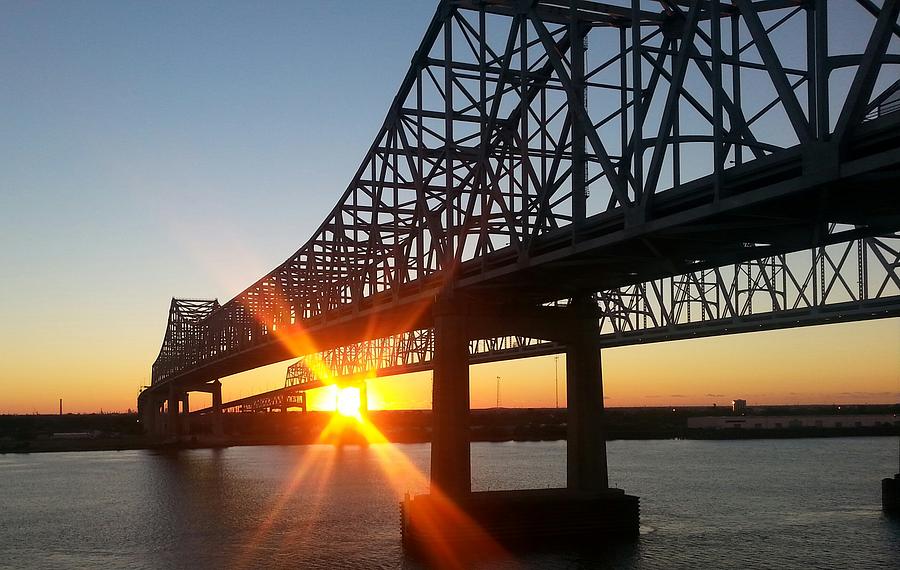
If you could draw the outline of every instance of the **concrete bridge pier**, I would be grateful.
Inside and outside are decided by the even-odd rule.
[[[469,438],[469,408],[470,404],[469,389],[468,338],[466,334],[464,317],[447,302],[436,305],[434,325],[433,386],[433,427],[431,451],[431,478],[432,494],[437,490],[452,499],[462,499],[471,492],[470,443]]]
[[[605,491],[609,488],[607,463],[606,436],[601,358],[597,340],[600,331],[592,307],[597,307],[588,298],[575,300],[573,308],[575,315],[587,315],[578,319],[576,334],[566,345],[567,398],[567,487],[572,490],[587,492]]]
[[[360,394],[360,412],[361,416],[366,417],[368,414],[368,401],[367,382],[364,378],[360,383],[358,387]]]
[[[222,404],[222,397],[221,382],[216,380],[210,384],[210,389],[212,397],[212,434],[216,437],[224,437]]]
[[[189,400],[189,392],[186,391],[182,393],[180,400],[181,406],[179,415],[181,424],[179,427],[181,435],[189,436],[191,433],[191,422]]]
[[[541,543],[556,544],[577,541],[596,544],[604,538],[637,536],[639,523],[638,499],[608,485],[601,361],[598,346],[599,329],[595,305],[590,297],[583,297],[568,307],[523,309],[521,314],[499,310],[494,316],[444,303],[436,304],[434,316],[433,393],[433,425],[431,455],[431,494],[405,498],[401,506],[403,544],[414,553],[428,554],[455,544],[459,554],[476,553],[495,544],[527,548]],[[469,341],[488,330],[505,334],[523,334],[558,341],[567,347],[568,427],[567,483],[566,488],[483,492],[471,491],[469,424]]]
[[[167,402],[167,435],[177,439],[181,434],[179,413],[179,409],[181,398],[181,394],[176,389],[174,385],[170,383],[169,388],[169,392]]]
[[[152,436],[158,436],[164,431],[165,427],[162,408],[164,401],[152,395],[149,395],[145,398],[139,399],[139,413],[143,427],[145,433]]]
[[[221,383],[219,379],[214,381],[192,387],[190,391],[209,393],[211,396],[211,412],[208,416],[211,434],[214,437],[218,438],[224,435],[223,423],[222,394]],[[182,434],[189,435],[191,431],[190,420],[189,391],[185,390],[180,398],[182,419]]]

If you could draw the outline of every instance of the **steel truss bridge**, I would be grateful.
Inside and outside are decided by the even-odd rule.
[[[597,343],[599,349],[653,342],[900,316],[900,233],[887,236],[860,239],[806,251],[770,257],[664,278],[594,294],[598,310],[600,335]],[[237,411],[285,410],[290,407],[305,409],[304,391],[336,383],[353,383],[364,379],[431,370],[434,347],[434,329],[419,329],[383,338],[351,344],[301,358],[287,369],[285,387],[226,403],[225,409]],[[512,336],[469,341],[469,363],[476,364],[566,352],[562,343],[521,336]],[[210,407],[195,413],[210,413]]]
[[[897,315],[900,212],[900,7],[898,0],[613,0],[444,0],[440,2],[371,146],[330,214],[297,253],[228,302],[173,300],[164,341],[139,405],[151,431],[166,423],[161,410],[169,403],[168,432],[178,434],[178,403],[188,391],[212,391],[215,411],[222,408],[219,378],[290,358],[305,357],[289,369],[286,388],[260,397],[285,399],[334,378],[434,369],[433,478],[448,489],[465,489],[467,447],[461,445],[468,402],[465,363],[566,351],[570,365],[570,483],[579,488],[596,475],[605,482],[605,466],[591,462],[601,444],[591,434],[603,427],[589,410],[603,406],[596,349],[624,344]],[[835,26],[852,27],[854,41],[829,39]]]

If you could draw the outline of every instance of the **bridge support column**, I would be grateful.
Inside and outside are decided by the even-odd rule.
[[[168,427],[164,409],[166,401],[165,397],[163,397],[154,403],[155,415],[155,435],[160,436],[165,436],[167,433]]]
[[[191,435],[191,407],[189,401],[189,392],[184,392],[181,396],[181,433],[185,435]]]
[[[568,426],[567,441],[567,488],[580,491],[601,491],[608,488],[608,480],[601,359],[596,340],[599,331],[596,319],[591,317],[582,319],[575,339],[568,344],[566,351]],[[578,314],[592,315],[590,299],[582,298],[575,301],[575,308]],[[584,306],[584,310],[579,310],[579,305]]]
[[[592,296],[583,296],[567,309],[549,312],[546,319],[522,318],[500,312],[484,315],[438,304],[434,312],[433,399],[433,425],[431,467],[432,494],[406,497],[401,505],[403,544],[415,553],[428,555],[454,545],[462,552],[471,545],[472,550],[484,552],[494,543],[533,546],[543,541],[596,543],[608,537],[632,538],[638,534],[639,522],[638,498],[608,487],[603,400],[597,307]],[[568,380],[568,457],[567,488],[472,492],[468,425],[469,409],[468,337],[504,328],[508,331],[511,323],[541,338],[541,330],[549,338],[566,344]]]
[[[184,392],[181,397],[181,405],[180,416],[182,424],[181,429],[181,434],[190,435],[191,431],[189,396],[189,392]]]
[[[170,384],[169,387],[169,393],[167,403],[168,410],[167,415],[167,419],[168,435],[176,438],[180,435],[179,414],[179,409],[180,395],[175,389],[174,385]]]
[[[463,316],[446,302],[435,307],[433,374],[433,429],[431,451],[431,480],[432,494],[436,489],[453,499],[463,497],[471,493],[471,477],[469,431],[469,390],[468,343]]]
[[[162,428],[161,415],[161,410],[162,402],[152,394],[146,394],[143,398],[139,399],[139,411],[144,433],[151,436],[159,435]]]
[[[364,418],[368,413],[368,405],[367,384],[366,380],[362,380],[359,385],[360,397],[360,413]]]
[[[212,434],[217,437],[221,437],[224,435],[222,411],[222,399],[221,382],[217,380],[211,384],[212,406],[212,416],[211,420],[212,428]]]
[[[145,431],[148,435],[157,436],[162,434],[164,426],[162,408],[163,403],[162,400],[156,399],[151,396],[147,406],[145,424]]]

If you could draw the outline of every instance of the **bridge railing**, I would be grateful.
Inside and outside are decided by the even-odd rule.
[[[898,81],[870,104],[870,109],[865,118],[866,121],[876,120],[886,115],[892,114],[900,111],[900,78]]]

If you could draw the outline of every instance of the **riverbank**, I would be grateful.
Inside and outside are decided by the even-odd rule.
[[[224,416],[225,437],[213,438],[208,416],[191,416],[190,430],[177,441],[145,437],[136,414],[93,414],[0,416],[0,453],[12,453],[208,447],[311,444],[322,441],[320,435],[333,416],[330,412],[229,413]],[[680,408],[611,408],[606,410],[608,440],[695,439],[774,439],[815,437],[882,436],[900,435],[900,425],[882,425],[875,427],[794,427],[787,425],[782,429],[688,429],[688,420],[722,411],[712,407],[684,407]],[[470,433],[472,442],[539,441],[565,440],[567,427],[565,409],[501,409],[472,410],[470,420]],[[370,411],[369,420],[390,441],[400,443],[423,443],[431,440],[431,412],[426,410]],[[780,406],[758,410],[760,414],[778,415],[829,414],[836,415],[897,414],[897,406]],[[350,428],[341,438],[330,442],[359,443],[363,439]]]

